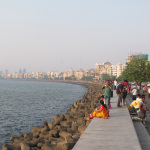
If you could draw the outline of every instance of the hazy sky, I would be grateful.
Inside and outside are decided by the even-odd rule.
[[[80,65],[83,69],[94,68],[96,62],[103,63],[109,60],[112,64],[125,63],[129,53],[135,54],[140,52],[150,54],[150,0],[69,0],[0,0],[0,70],[8,69],[10,72],[14,72],[20,69],[26,68],[27,72],[38,71],[66,71],[70,69],[79,69]]]

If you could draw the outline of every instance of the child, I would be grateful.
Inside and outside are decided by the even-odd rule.
[[[89,117],[86,117],[83,119],[88,120],[89,120],[95,117],[104,118],[104,119],[108,119],[109,115],[108,107],[106,104],[105,105],[103,100],[100,100],[100,105],[101,105],[100,109],[96,110],[92,113],[91,113]]]

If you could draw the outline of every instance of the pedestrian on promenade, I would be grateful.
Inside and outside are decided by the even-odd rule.
[[[93,110],[95,111],[89,115],[91,116],[83,118],[86,120],[89,120],[95,117],[104,118],[104,119],[108,119],[109,115],[109,112],[108,107],[105,103],[104,105],[104,101],[102,100],[100,100],[100,105],[101,105],[100,109]]]
[[[148,86],[148,96],[150,99],[150,86]]]
[[[121,83],[119,84],[118,84],[116,89],[116,93],[118,97],[117,107],[122,107],[122,103],[121,105],[122,101],[123,88],[125,83]]]
[[[117,82],[117,80],[114,80],[114,90],[116,90]]]
[[[139,106],[138,117],[142,119],[145,119],[148,113],[149,109],[148,110],[147,106],[146,102],[147,103],[145,100],[145,95],[142,95],[142,101],[140,101]]]
[[[133,94],[132,99],[133,101],[136,100],[137,92],[137,87],[135,86],[133,86],[133,90],[130,92]]]
[[[104,96],[105,100],[104,98],[104,104],[108,104],[108,107],[111,108],[112,108],[110,103],[111,95],[111,89],[110,82],[111,81],[107,80],[105,85],[102,86],[102,89],[104,89]]]
[[[145,83],[145,86],[143,88],[143,94],[146,95],[147,91],[147,85]]]
[[[141,83],[137,82],[137,94],[140,94],[140,84]]]
[[[111,92],[111,97],[113,97],[113,81],[110,82]]]
[[[131,82],[129,82],[129,87],[128,85],[129,89],[129,93],[131,89]]]
[[[127,87],[125,86],[124,85],[122,93],[123,105],[126,106],[125,101],[127,94]],[[122,101],[121,104],[122,106]]]

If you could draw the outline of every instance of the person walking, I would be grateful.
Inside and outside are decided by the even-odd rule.
[[[116,90],[117,82],[117,80],[114,80],[114,90]]]
[[[123,91],[122,92],[123,105],[126,106],[125,101],[127,95],[127,87],[125,86],[123,87]],[[122,103],[122,102],[121,102]],[[122,105],[122,104],[121,105]]]
[[[113,97],[113,82],[111,80],[110,84],[111,90],[111,97]]]
[[[141,83],[137,82],[137,94],[140,94],[140,84]]]

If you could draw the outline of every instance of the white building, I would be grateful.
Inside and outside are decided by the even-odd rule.
[[[117,65],[113,65],[109,66],[107,70],[107,74],[111,75],[109,76],[114,76],[118,78],[122,73],[125,69],[126,65],[124,64],[122,64],[118,63]]]

